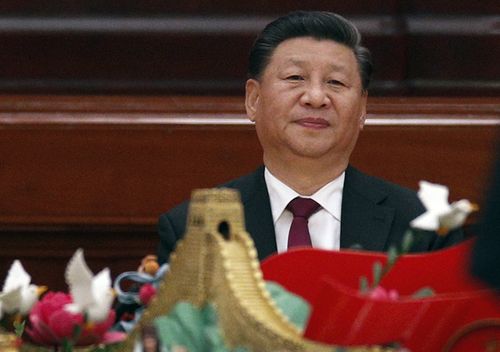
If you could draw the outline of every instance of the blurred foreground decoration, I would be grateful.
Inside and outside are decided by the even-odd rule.
[[[419,255],[403,255],[379,284],[386,289],[399,291],[398,299],[387,299],[363,294],[358,291],[358,279],[370,272],[376,260],[384,264],[387,260],[387,254],[361,251],[329,251],[314,249],[298,249],[270,257],[260,265],[251,239],[244,229],[242,205],[237,191],[224,189],[194,190],[189,212],[187,232],[171,257],[170,268],[140,320],[125,342],[105,346],[75,347],[73,351],[133,351],[152,326],[159,326],[161,319],[178,309],[179,304],[186,303],[201,311],[203,318],[216,316],[224,343],[231,349],[243,347],[245,351],[396,351],[401,345],[413,352],[454,351],[498,351],[500,346],[500,299],[493,291],[471,277],[469,271],[470,248],[473,242],[469,241],[448,249]],[[287,309],[280,310],[265,286],[264,279],[276,282],[292,293],[296,294],[308,301],[313,309],[304,332],[286,317]],[[409,294],[423,286],[432,286],[436,295],[423,299],[408,298]],[[0,346],[17,350],[18,346],[12,335],[0,335]],[[52,351],[58,349],[22,344],[21,351]],[[207,307],[214,307],[216,315],[206,311]]]
[[[453,247],[431,253],[403,255],[380,283],[386,290],[398,290],[399,299],[382,299],[370,297],[359,292],[359,278],[372,270],[373,264],[377,261],[385,264],[388,255],[380,253],[349,250],[331,251],[312,249],[298,249],[267,258],[261,266],[265,279],[278,282],[286,289],[306,299],[312,305],[312,312],[304,336],[312,340],[335,344],[348,345],[398,342],[413,352],[422,351],[500,351],[500,298],[495,292],[473,278],[469,272],[472,239]],[[411,298],[411,294],[423,286],[431,286],[435,292],[433,296],[420,299]]]
[[[169,270],[155,297],[150,303],[136,327],[128,337],[123,347],[125,351],[132,351],[136,342],[140,337],[140,331],[154,323],[155,318],[167,315],[178,302],[188,302],[201,309],[211,302],[216,308],[222,333],[226,343],[231,347],[244,346],[253,351],[336,351],[336,347],[304,338],[300,329],[293,325],[277,307],[266,290],[253,242],[245,231],[242,206],[239,195],[236,191],[227,189],[194,190],[191,201],[186,236],[178,244],[175,252],[171,257]],[[354,347],[350,349],[337,349],[344,351],[389,351],[394,349],[377,347]]]
[[[395,351],[400,345],[413,351],[497,351],[500,345],[500,300],[493,291],[471,277],[469,270],[470,249],[473,242],[469,241],[445,250],[417,255],[403,255],[380,284],[385,288],[398,290],[400,296],[396,301],[361,294],[358,289],[359,278],[372,270],[375,261],[386,263],[387,254],[361,251],[329,251],[314,249],[298,249],[270,257],[259,266],[253,242],[244,229],[242,204],[236,191],[223,189],[194,190],[190,205],[187,232],[171,259],[169,271],[138,325],[125,342],[129,351],[140,336],[140,332],[153,324],[156,318],[167,315],[180,302],[187,302],[201,309],[212,303],[215,307],[224,340],[230,348],[245,347],[252,351]],[[304,332],[292,324],[278,308],[265,288],[263,279],[276,282],[289,291],[306,299],[312,307],[312,313]],[[408,296],[423,286],[432,286],[436,294],[432,297],[415,299]]]

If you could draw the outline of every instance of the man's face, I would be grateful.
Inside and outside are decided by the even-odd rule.
[[[356,142],[359,132],[363,128],[366,110],[366,93],[363,94],[357,61],[351,49],[332,40],[318,40],[311,37],[300,37],[287,40],[279,44],[275,49],[268,64],[259,80],[248,79],[246,87],[246,107],[249,118],[255,122],[257,134],[264,150],[264,159],[275,158],[281,159],[296,156],[319,159],[325,156],[333,156],[335,160],[347,161]]]

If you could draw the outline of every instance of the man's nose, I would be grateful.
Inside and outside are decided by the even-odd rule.
[[[301,104],[305,106],[316,108],[322,108],[326,107],[330,105],[330,100],[328,96],[324,86],[320,83],[311,83],[305,87],[305,91],[303,93],[301,97]]]

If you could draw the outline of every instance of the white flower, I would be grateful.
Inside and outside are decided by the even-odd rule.
[[[11,266],[7,275],[4,285],[0,294],[0,301],[3,313],[11,314],[16,313],[23,316],[27,315],[42,293],[48,289],[44,286],[38,286],[31,283],[31,277],[25,270],[19,260],[15,260]]]
[[[430,231],[435,231],[441,235],[445,235],[450,231],[463,225],[468,215],[473,211],[477,210],[477,206],[465,199],[449,204],[448,199],[449,191],[447,187],[442,185],[434,184],[424,181],[420,181],[419,186],[418,196],[426,208],[426,212],[411,221],[410,225],[412,228]]]
[[[82,249],[78,249],[68,264],[66,271],[66,281],[69,287],[70,293],[73,299],[73,303],[65,306],[65,309],[73,313],[86,313],[89,322],[101,322],[107,318],[114,298],[114,292],[111,287],[111,280],[109,268],[106,268],[94,276],[85,261]]]

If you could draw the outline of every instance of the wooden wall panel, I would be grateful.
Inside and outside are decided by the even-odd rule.
[[[255,35],[245,33],[231,36],[199,33],[179,35],[156,33],[141,33],[130,35],[124,35],[119,33],[67,35],[63,33],[27,34],[0,34],[0,41],[9,49],[0,56],[0,91],[7,91],[19,93],[40,92],[66,93],[71,92],[103,92],[122,93],[131,91],[140,94],[150,94],[156,92],[171,92],[197,94],[212,92],[241,95],[246,77],[246,67],[248,50]]]
[[[482,203],[485,190],[488,180],[492,157],[495,153],[495,146],[498,133],[497,129],[490,126],[434,126],[430,125],[414,127],[388,126],[369,126],[361,136],[352,158],[352,163],[370,174],[379,175],[394,182],[416,190],[420,180],[426,180],[431,182],[445,184],[450,187],[450,197],[455,200],[466,198]]]
[[[500,79],[500,71],[497,64],[490,55],[500,55],[500,45],[498,45],[498,37],[492,36],[483,37],[479,42],[477,37],[462,35],[457,35],[444,38],[436,35],[432,36],[416,35],[410,40],[411,51],[417,53],[411,57],[410,63],[411,67],[410,71],[412,79],[431,79],[444,81],[447,80],[454,81],[467,80],[490,81],[497,84]],[[458,57],[460,64],[460,69],[456,66],[450,66],[449,62]],[[487,52],[483,51],[488,48]]]
[[[483,0],[479,1],[459,0],[454,1],[446,0],[435,0],[431,1],[425,0],[409,0],[407,1],[401,1],[406,11],[413,13],[419,13],[458,14],[468,15],[475,14],[490,14],[494,13],[498,14],[500,10],[499,8],[498,1],[494,0]]]
[[[145,1],[123,0],[119,1],[111,0],[81,0],[65,1],[43,0],[34,3],[28,0],[13,1],[5,0],[0,4],[0,12],[7,14],[32,14],[37,15],[44,14],[65,15],[99,14],[142,15],[181,14],[191,14],[195,13],[201,15],[226,14],[235,14],[254,15],[267,14],[276,15],[299,9],[310,10],[325,10],[348,14],[365,13],[391,13],[397,8],[398,0],[366,0],[354,2],[348,2],[340,0],[310,0],[306,2],[298,0],[277,0],[273,1],[261,0],[255,0],[251,2],[226,0],[211,1],[203,0],[168,1],[160,0],[151,0]]]
[[[2,181],[4,185],[0,197],[11,200],[0,208],[0,221],[47,223],[100,223],[151,224],[162,209],[166,209],[188,197],[191,188],[213,186],[225,180],[249,171],[261,161],[261,153],[257,140],[251,128],[225,127],[218,128],[194,126],[160,126],[153,128],[143,128],[136,126],[108,126],[104,127],[84,126],[37,129],[32,127],[3,131],[0,135],[0,149],[6,152],[2,157]]]
[[[495,1],[473,2],[453,1],[370,1],[354,2],[317,0],[304,3],[300,1],[252,2],[218,1],[124,1],[70,1],[16,2],[8,0],[0,3],[0,41],[2,48],[0,59],[0,94],[131,94],[242,95],[246,73],[248,51],[257,33],[276,16],[301,8],[333,11],[343,14],[356,24],[364,36],[366,45],[372,51],[376,67],[371,94],[375,96],[500,96],[500,70],[497,66],[500,11]]]
[[[458,14],[484,14],[499,13],[498,2],[494,0],[471,1],[467,0],[436,0],[432,1],[424,0],[365,0],[353,2],[338,0],[310,0],[306,2],[298,0],[275,0],[271,2],[266,0],[255,0],[251,2],[224,0],[215,1],[199,0],[170,1],[156,0],[150,0],[141,2],[132,0],[74,0],[70,1],[40,0],[35,3],[29,0],[3,0],[0,4],[0,12],[5,15],[22,14],[34,15],[49,14],[55,15],[108,14],[133,15],[184,14],[198,13],[203,15],[210,14],[260,14],[265,13],[273,15],[300,9],[321,10],[333,11],[348,14],[390,14],[400,11],[413,13]]]
[[[211,187],[252,170],[261,163],[261,151],[253,127],[245,118],[242,97],[24,96],[0,96],[0,227],[0,272],[4,272],[13,259],[20,258],[36,280],[64,290],[63,269],[76,247],[83,247],[94,271],[110,265],[113,275],[135,268],[143,255],[155,252],[157,243],[156,222],[159,214],[186,198],[194,188]],[[370,98],[367,123],[352,158],[352,164],[369,173],[417,190],[419,179],[450,185],[452,199],[467,198],[481,203],[487,188],[490,166],[495,154],[496,135],[500,120],[500,101],[496,98],[466,99]]]

